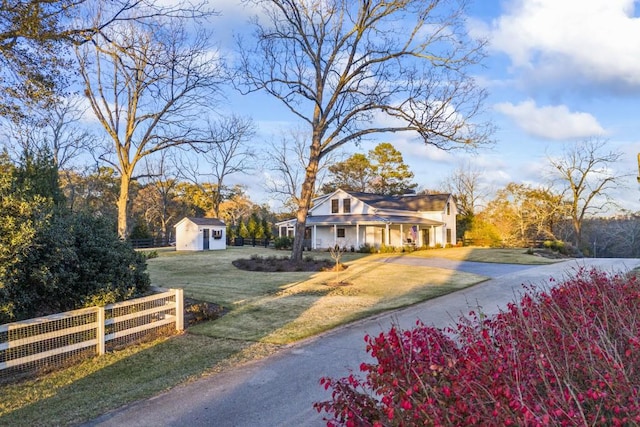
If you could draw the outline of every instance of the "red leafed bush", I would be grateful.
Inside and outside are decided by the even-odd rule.
[[[640,425],[640,283],[634,278],[607,274],[594,270],[581,270],[574,277],[547,290],[527,286],[519,303],[512,303],[498,315],[488,318],[471,312],[469,318],[461,318],[454,328],[443,330],[426,326],[419,322],[412,330],[392,329],[375,337],[365,336],[368,351],[377,363],[361,363],[362,378],[353,374],[341,379],[321,378],[321,384],[332,391],[332,400],[314,404],[317,411],[329,413],[327,426],[411,426],[415,425],[454,426],[531,426]]]

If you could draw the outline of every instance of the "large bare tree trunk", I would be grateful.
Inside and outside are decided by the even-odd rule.
[[[306,220],[314,194],[314,189],[318,172],[320,157],[320,145],[319,138],[313,138],[317,140],[312,144],[309,163],[306,169],[305,178],[301,190],[296,218],[295,237],[292,250],[291,261],[301,261],[303,253],[303,246],[306,227]]]
[[[120,188],[119,197],[117,202],[118,214],[118,235],[123,241],[129,237],[129,225],[128,221],[129,213],[129,192],[131,181],[131,175],[122,172],[120,182]]]

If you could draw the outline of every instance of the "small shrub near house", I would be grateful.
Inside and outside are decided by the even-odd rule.
[[[321,384],[332,391],[332,400],[315,404],[317,411],[329,413],[327,426],[408,426],[412,425],[493,426],[530,426],[639,425],[640,417],[640,284],[636,279],[593,271],[579,271],[575,277],[547,291],[528,287],[521,300],[494,317],[487,318],[475,313],[459,321],[455,328],[443,330],[419,324],[411,331],[392,328],[389,332],[365,337],[368,352],[376,361],[359,365],[362,376],[353,374],[341,379],[322,378]]]
[[[559,240],[548,240],[543,242],[543,247],[547,249],[551,249],[553,251],[558,252],[562,254],[567,255],[569,251],[564,242]]]
[[[285,236],[281,237],[276,237],[274,240],[274,245],[275,249],[291,249],[293,244],[293,238]]]
[[[377,250],[375,246],[368,244],[370,243],[366,243],[362,245],[361,245],[358,250],[359,253],[367,253],[365,254],[375,253],[378,251]]]

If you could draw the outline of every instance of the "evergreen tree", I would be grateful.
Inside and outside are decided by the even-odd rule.
[[[414,175],[409,169],[408,165],[405,164],[401,153],[389,143],[381,143],[368,153],[372,163],[375,177],[371,185],[373,192],[379,194],[393,195],[414,192],[417,184],[412,182]]]
[[[344,161],[336,163],[328,167],[332,177],[331,181],[322,186],[321,192],[326,194],[334,191],[339,188],[348,191],[368,192],[371,191],[371,184],[374,177],[374,169],[369,159],[363,153],[356,153]]]
[[[240,218],[237,228],[237,233],[239,237],[246,238],[250,237],[250,235],[247,226],[242,218],[241,220]]]
[[[340,188],[346,191],[367,192],[386,195],[403,194],[415,191],[417,184],[412,182],[414,175],[404,161],[401,153],[389,143],[380,143],[374,149],[369,151],[367,156],[361,153],[356,153],[344,161],[328,166],[332,179],[320,189],[325,194]]]

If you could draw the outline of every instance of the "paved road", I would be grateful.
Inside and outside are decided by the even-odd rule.
[[[388,329],[393,322],[405,328],[412,327],[418,318],[426,324],[442,327],[448,325],[462,313],[467,313],[470,307],[480,305],[485,313],[492,314],[508,302],[514,300],[523,283],[545,284],[551,276],[560,279],[581,266],[596,266],[606,271],[617,272],[640,266],[640,259],[586,259],[541,266],[513,269],[509,267],[493,271],[493,279],[467,289],[419,304],[415,306],[361,321],[308,340],[291,345],[273,356],[184,386],[177,387],[168,392],[109,413],[87,424],[87,426],[190,426],[250,427],[271,426],[324,426],[321,416],[313,410],[312,403],[329,399],[329,395],[317,382],[322,376],[341,377],[347,375],[350,369],[356,370],[360,363],[368,357],[364,349],[364,333],[376,334]],[[471,268],[460,264],[458,268]]]

